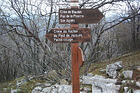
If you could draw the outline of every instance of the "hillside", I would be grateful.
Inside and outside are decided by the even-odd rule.
[[[44,84],[48,84],[50,86],[45,79],[45,75],[43,76],[39,76],[33,77],[35,76],[29,76],[27,81],[27,77],[23,77],[25,76],[16,79],[12,81],[1,83],[0,84],[0,93],[10,93],[11,90],[13,91],[11,93],[31,93],[31,92],[36,86],[40,85],[40,86]],[[89,73],[92,73],[94,75],[101,75],[107,77],[107,75],[101,70],[104,70],[108,64],[114,63],[114,62],[118,61],[122,61],[123,63],[123,70],[128,70],[133,69],[134,66],[140,66],[140,51],[136,51],[138,52],[134,52],[127,54],[126,54],[122,56],[108,60],[106,60],[102,62],[97,62],[93,64],[92,65],[90,68]],[[66,84],[66,81],[64,80],[61,81],[65,84]],[[81,87],[85,86],[85,85],[82,84]],[[87,85],[86,86],[90,87],[92,86]]]
[[[110,60],[105,60],[101,62],[97,62],[93,64],[92,65],[90,68],[89,73],[97,74],[102,75],[104,74],[100,72],[101,69],[105,69],[107,65],[118,61],[122,61],[123,62],[124,70],[133,69],[133,67],[138,66],[140,66],[140,51],[135,51],[137,52],[133,52],[126,54],[125,54],[116,58],[108,59]]]

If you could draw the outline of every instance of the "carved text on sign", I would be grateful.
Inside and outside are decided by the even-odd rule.
[[[90,41],[91,36],[90,33],[90,29],[88,28],[81,28],[77,29],[71,28],[65,28],[61,29],[52,29],[46,36],[47,38],[53,42],[59,43],[60,42],[66,43],[75,42],[86,42]]]
[[[103,16],[103,14],[97,9],[77,9],[73,8],[71,9],[59,9],[59,23],[62,24],[70,24],[85,23],[90,23],[88,24],[93,23],[97,23],[99,20],[100,22],[100,20]]]

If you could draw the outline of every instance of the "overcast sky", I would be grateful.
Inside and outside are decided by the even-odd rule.
[[[100,8],[100,9],[102,12],[105,11],[109,10],[105,15],[106,17],[110,17],[116,15],[121,14],[125,15],[126,12],[124,12],[128,10],[128,8],[125,2],[120,2],[113,5],[113,6],[109,4],[106,5]],[[49,12],[50,8],[50,7],[48,4],[46,7],[46,3],[49,3],[51,0],[46,1],[48,0],[28,0],[32,2],[32,4],[36,4],[36,5],[42,1],[44,1],[42,3],[43,5],[41,7],[42,13],[45,14],[47,13],[45,12]],[[0,0],[0,8],[3,4],[4,8],[2,8],[8,12],[11,12],[8,7],[9,5],[8,1],[10,0]],[[65,5],[62,5],[67,3],[62,2],[57,2],[60,0],[56,0],[55,4],[59,4],[62,9]],[[134,0],[137,1],[132,3],[137,7],[140,7],[140,0]],[[95,1],[99,1],[99,3],[104,0],[92,0]],[[58,10],[59,8],[55,6],[55,9]],[[84,0],[78,0],[80,1],[79,4],[81,3],[83,2],[80,2]],[[64,1],[66,0],[62,0]]]

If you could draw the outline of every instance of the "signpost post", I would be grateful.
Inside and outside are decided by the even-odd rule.
[[[71,1],[73,4],[70,9],[59,9],[59,23],[62,24],[71,24],[70,27],[71,28],[59,28],[51,29],[51,30],[46,36],[49,40],[55,43],[71,43],[71,49],[72,67],[72,93],[80,93],[80,87],[79,72],[79,68],[83,63],[84,59],[83,58],[83,54],[81,49],[78,45],[79,42],[89,42],[91,37],[90,32],[91,30],[88,28],[79,28],[79,25],[77,24],[87,24],[96,23],[100,21],[103,17],[103,14],[97,9],[79,9],[77,3],[78,5],[78,0],[71,0]]]
[[[71,51],[72,65],[72,93],[80,93],[80,86],[79,71],[79,67],[80,63],[78,59],[78,50],[79,44],[77,43],[71,43]],[[79,27],[79,25],[77,24],[71,24],[71,28],[73,28],[78,29]],[[72,3],[78,3],[78,0],[72,0]],[[77,6],[71,6],[71,8],[76,9],[79,7]]]

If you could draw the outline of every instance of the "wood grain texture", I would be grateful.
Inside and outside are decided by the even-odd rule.
[[[73,93],[80,93],[80,86],[79,73],[79,66],[78,53],[78,43],[71,43],[71,49],[72,63],[72,89]]]

